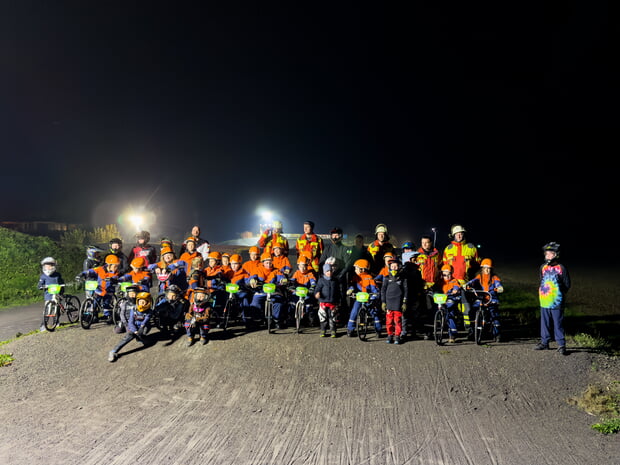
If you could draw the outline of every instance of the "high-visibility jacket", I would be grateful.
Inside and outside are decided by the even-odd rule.
[[[372,276],[368,273],[360,273],[359,275],[355,274],[352,279],[352,283],[349,289],[353,289],[355,292],[359,292],[378,293],[378,289],[375,281]]]
[[[281,234],[277,232],[273,232],[269,228],[263,232],[259,238],[258,242],[258,246],[262,248],[264,253],[265,252],[272,254],[273,248],[277,245],[282,248],[282,252],[284,256],[288,256],[289,250],[289,245],[288,240]]]
[[[310,288],[316,285],[316,275],[312,270],[308,270],[303,274],[299,269],[292,275],[291,281],[294,285],[306,287]]]
[[[114,294],[116,286],[116,281],[119,277],[117,272],[112,273],[108,271],[106,265],[104,265],[86,271],[81,274],[88,279],[98,281],[98,286],[94,293],[98,295],[103,296],[109,293]],[[110,282],[105,280],[111,278],[113,279]]]
[[[288,272],[292,269],[290,261],[287,257],[283,255],[278,255],[280,256],[273,256],[273,263],[274,267],[284,273]]]
[[[149,292],[152,285],[152,275],[149,271],[145,270],[141,270],[137,271],[132,270],[128,273],[127,273],[119,278],[119,282],[131,282],[139,286],[141,290],[145,292]]]
[[[308,252],[311,257],[311,263],[313,268],[317,273],[319,270],[319,263],[324,247],[322,238],[315,234],[306,234],[304,233],[297,239],[296,244],[297,256],[299,257],[302,252]]]
[[[453,277],[463,282],[468,280],[468,274],[473,265],[478,265],[480,261],[477,248],[473,244],[469,243],[452,241],[444,250],[443,257],[443,264],[450,264],[453,268]]]
[[[377,240],[375,240],[368,245],[367,250],[372,257],[370,271],[375,274],[379,272],[384,265],[384,261],[383,257],[387,252],[393,253],[394,249],[393,245],[389,242],[384,242],[382,243]]]
[[[426,251],[422,248],[418,248],[419,255],[415,258],[415,262],[425,283],[425,288],[432,287],[437,281],[439,277],[441,265],[441,256],[438,250],[434,247],[432,251]]]
[[[249,260],[243,263],[242,268],[247,271],[247,272],[250,276],[256,274],[258,269],[258,267],[262,267],[262,263],[261,261],[257,259],[258,260]]]

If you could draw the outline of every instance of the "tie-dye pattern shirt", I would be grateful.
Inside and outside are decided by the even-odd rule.
[[[544,264],[541,268],[541,281],[539,289],[539,293],[540,307],[546,309],[558,309],[563,307],[566,294],[570,286],[570,279],[566,269],[562,264]]]

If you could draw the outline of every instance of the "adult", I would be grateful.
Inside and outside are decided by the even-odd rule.
[[[128,262],[131,263],[134,258],[139,257],[144,257],[146,261],[146,267],[157,262],[157,252],[154,246],[149,244],[150,238],[150,233],[144,230],[139,232],[135,235],[136,239],[136,245],[132,248],[128,257]]]
[[[381,223],[376,225],[375,230],[375,240],[368,245],[367,249],[371,257],[370,264],[370,274],[375,276],[380,272],[384,265],[384,261],[383,257],[387,252],[394,253],[394,246],[389,242],[389,238],[387,226]]]
[[[208,258],[208,254],[210,253],[210,249],[211,245],[208,241],[200,236],[201,230],[198,225],[194,225],[189,236],[195,238],[196,249],[202,256],[204,261],[206,262]],[[186,241],[181,245],[180,256],[186,251]]]
[[[348,284],[348,273],[350,264],[351,248],[347,246],[343,243],[343,229],[337,226],[330,230],[330,239],[324,242],[324,249],[319,262],[319,268],[323,270],[326,263],[331,264],[332,278],[340,287],[340,295],[345,295]],[[347,315],[349,311],[347,299],[343,299],[340,303],[340,308],[338,313],[335,317],[336,323],[339,324],[339,319],[340,315]]]
[[[289,252],[289,246],[288,239],[282,235],[283,226],[281,221],[275,220],[272,228],[265,229],[258,240],[258,246],[265,252],[273,254],[273,248],[277,246],[281,247],[282,256],[288,256]]]
[[[314,233],[314,222],[308,220],[304,222],[303,227],[304,233],[296,240],[297,259],[302,255],[306,255],[310,260],[311,265],[318,275],[319,269],[319,265],[320,259],[323,253],[324,245],[321,237]]]
[[[122,249],[123,243],[121,239],[117,237],[110,240],[109,243],[109,249],[106,257],[111,254],[115,255],[119,258],[120,262],[119,270],[119,274],[124,274],[130,271],[129,266],[129,262],[127,257],[124,253]]]
[[[550,242],[543,247],[545,262],[540,268],[540,277],[539,296],[541,315],[541,340],[533,349],[538,350],[548,350],[551,337],[551,326],[553,326],[554,334],[558,352],[562,355],[566,355],[565,338],[563,323],[564,310],[566,295],[571,286],[569,274],[565,266],[559,262],[560,246],[557,242]]]

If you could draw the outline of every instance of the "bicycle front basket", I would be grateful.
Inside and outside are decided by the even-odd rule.
[[[97,289],[98,285],[98,281],[94,280],[88,280],[86,281],[85,282],[85,289],[88,291],[94,291]]]
[[[62,286],[58,284],[51,284],[47,285],[47,292],[50,294],[55,295],[60,293]]]
[[[356,293],[356,301],[364,303],[369,301],[370,295],[369,293],[365,292],[360,292]]]
[[[227,283],[225,288],[227,293],[237,293],[239,289],[239,285],[234,283]]]
[[[263,291],[268,294],[270,294],[274,293],[276,289],[276,285],[273,283],[265,283],[263,286]]]
[[[436,293],[434,294],[433,295],[433,299],[436,304],[444,304],[447,300],[447,296],[446,294]]]

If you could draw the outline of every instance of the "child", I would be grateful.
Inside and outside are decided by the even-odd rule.
[[[46,286],[52,284],[64,284],[64,281],[61,275],[56,268],[56,260],[52,257],[46,257],[41,262],[42,272],[39,278],[38,285],[38,289],[44,290],[44,301],[48,301],[52,300],[52,295],[47,292]],[[40,327],[41,332],[47,331],[46,330],[43,320]],[[62,288],[60,293],[64,293],[64,288]]]
[[[502,283],[499,277],[493,273],[492,262],[488,257],[482,260],[480,267],[480,272],[470,281],[466,285],[467,288],[489,292],[490,296],[490,300],[486,302],[487,308],[491,317],[493,326],[493,335],[496,342],[501,342],[500,324],[499,305],[498,294],[503,292],[503,288]],[[482,303],[479,299],[474,302],[474,309],[477,311]]]
[[[208,293],[206,289],[201,287],[196,287],[192,294],[192,300],[188,310],[185,314],[185,320],[184,325],[187,337],[186,347],[190,347],[194,342],[193,334],[197,327],[198,329],[202,346],[208,342],[209,321],[211,310],[211,303],[208,298]]]
[[[122,333],[126,331],[128,327],[128,323],[131,312],[135,310],[136,306],[136,297],[139,292],[146,292],[141,290],[139,286],[134,284],[126,288],[127,299],[122,300],[119,306],[119,312],[120,320],[114,329],[114,332],[118,334]]]
[[[540,269],[540,274],[541,280],[539,288],[539,297],[541,313],[541,341],[533,348],[536,350],[545,350],[549,348],[549,342],[551,339],[551,325],[554,329],[554,337],[558,347],[557,350],[560,355],[567,355],[565,344],[565,337],[563,325],[563,317],[566,294],[570,288],[571,282],[567,269],[558,261],[560,249],[560,245],[555,242],[550,242],[543,247],[545,262]]]
[[[315,326],[316,317],[314,309],[315,305],[312,305],[312,300],[311,293],[316,286],[317,282],[314,270],[309,267],[310,260],[304,256],[300,256],[297,261],[298,270],[293,275],[291,279],[291,287],[307,287],[310,291],[306,302],[311,304],[308,313],[308,318],[309,326]],[[293,298],[291,302],[291,307],[294,308],[296,302]]]
[[[393,258],[388,261],[389,271],[388,275],[383,278],[383,282],[381,289],[382,310],[386,312],[387,343],[390,344],[401,344],[401,335],[403,334],[402,321],[403,312],[406,310],[408,289],[408,282],[396,258]]]
[[[332,338],[336,338],[337,334],[335,320],[335,314],[341,299],[340,290],[340,283],[332,277],[333,273],[332,265],[326,263],[323,267],[323,275],[319,277],[315,290],[315,297],[319,302],[319,310],[318,314],[321,330],[321,337],[325,337],[328,325],[330,330]]]
[[[150,272],[145,269],[146,261],[143,257],[135,257],[130,264],[131,270],[119,278],[119,282],[131,282],[139,287],[142,292],[149,292],[152,285],[152,276]]]
[[[133,339],[137,339],[140,344],[144,347],[146,343],[144,339],[150,328],[150,322],[152,315],[152,297],[150,293],[146,292],[141,292],[137,294],[136,300],[137,302],[136,307],[130,314],[127,326],[128,332],[117,346],[109,352],[108,361],[113,362],[117,360],[118,356],[118,351]]]
[[[449,329],[449,336],[448,343],[456,343],[456,336],[458,332],[457,325],[457,318],[458,304],[461,299],[461,291],[462,289],[459,280],[453,277],[453,269],[452,265],[446,264],[441,267],[441,277],[434,287],[434,292],[445,294],[448,296],[445,306],[447,311],[447,318]]]
[[[370,268],[370,262],[365,259],[359,259],[354,264],[355,274],[352,283],[347,291],[347,295],[351,296],[357,292],[366,292],[370,294],[377,294],[379,291],[374,280],[368,271]],[[357,317],[361,303],[356,300],[351,310],[347,327],[347,335],[354,338],[354,333]],[[377,313],[377,309],[371,304],[370,310],[374,317],[375,325],[375,330],[377,337],[381,337],[381,322]],[[371,301],[375,301],[377,297],[371,296]]]
[[[119,278],[118,271],[120,264],[120,260],[115,254],[110,254],[105,259],[105,264],[82,272],[76,278],[78,279],[97,280],[98,284],[97,288],[94,292],[94,297],[104,310],[104,319],[109,324],[113,324],[112,317],[113,296],[114,296],[117,283]]]

